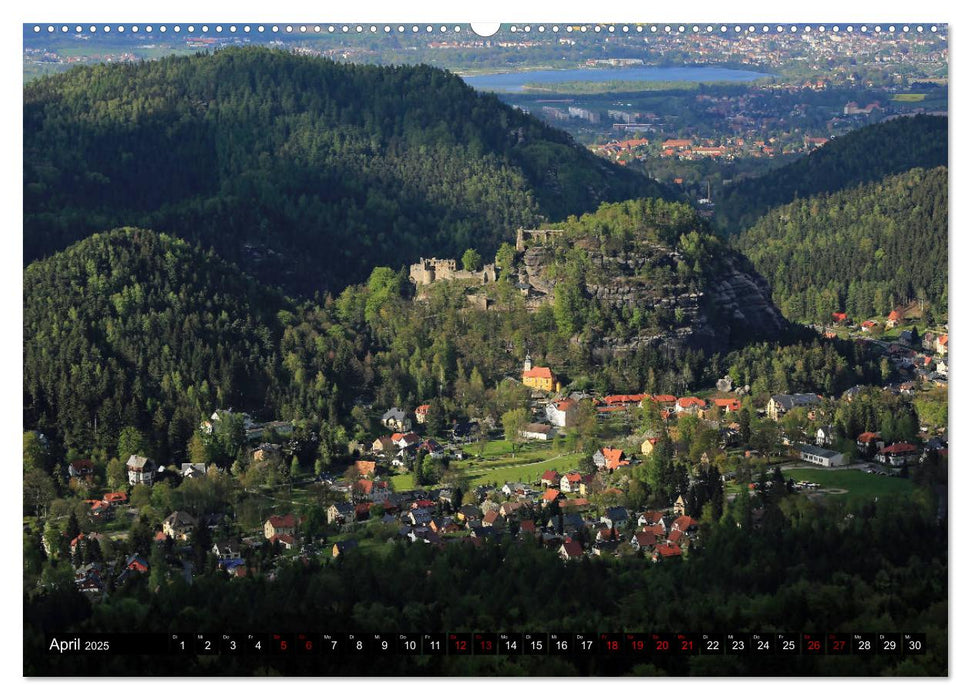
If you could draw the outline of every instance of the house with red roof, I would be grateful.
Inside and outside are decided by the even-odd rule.
[[[406,433],[396,433],[392,434],[392,442],[400,449],[407,449],[418,445],[421,441],[420,436],[413,432]]]
[[[646,525],[641,528],[641,532],[647,533],[655,537],[655,540],[659,539],[664,540],[667,536],[667,531],[663,523],[663,522],[652,525]]]
[[[742,407],[741,399],[734,398],[719,398],[713,399],[714,405],[722,410],[726,413],[740,411]]]
[[[92,517],[99,519],[106,515],[110,514],[111,508],[110,504],[103,500],[91,499],[83,500],[82,502],[88,505],[91,509],[90,513]]]
[[[672,530],[667,534],[666,541],[667,544],[681,546],[683,542],[686,538],[686,533],[680,530],[676,530],[672,528]]]
[[[288,514],[283,516],[273,515],[264,523],[264,532],[265,538],[269,540],[278,535],[294,535],[298,522],[296,515]]]
[[[125,570],[132,571],[136,571],[142,573],[149,571],[149,564],[145,559],[136,553],[131,555],[126,561],[125,566]]]
[[[288,550],[293,548],[296,543],[295,537],[291,534],[281,534],[277,535],[274,535],[268,539],[271,545],[279,542],[282,548]]]
[[[615,448],[605,447],[594,453],[593,460],[598,469],[608,471],[614,471],[620,467],[629,465],[629,460],[625,460],[623,450]]]
[[[675,557],[680,557],[682,554],[682,548],[676,545],[672,545],[662,544],[657,547],[654,552],[651,560],[655,562],[665,559]]]
[[[531,519],[527,519],[520,522],[519,529],[520,529],[520,533],[524,533],[528,535],[535,535],[537,531],[535,521]]]
[[[884,443],[879,432],[864,432],[859,435],[856,442],[858,448],[861,453],[871,458],[876,452],[884,447]]]
[[[483,526],[492,527],[496,529],[502,529],[505,525],[505,519],[501,514],[499,510],[491,510],[485,514],[482,519]]]
[[[552,488],[548,488],[542,496],[542,500],[544,504],[548,504],[554,501],[563,498],[561,493],[558,489]]]
[[[592,480],[592,475],[584,475],[577,472],[571,472],[562,476],[560,482],[560,490],[564,493],[577,493],[586,494],[588,485]]]
[[[690,148],[692,143],[690,139],[667,139],[662,144],[662,149],[678,149],[678,150]]]
[[[693,518],[687,515],[683,515],[675,519],[671,526],[671,531],[679,531],[683,533],[687,533],[690,531],[694,531],[697,529],[698,525],[697,521]]]
[[[77,548],[80,544],[85,538],[85,533],[81,533],[71,540],[70,545],[70,551],[73,556]]]
[[[638,518],[637,524],[640,526],[651,526],[662,522],[663,516],[663,512],[654,510],[656,511],[647,511],[641,514]]]
[[[847,314],[844,312],[832,312],[832,320],[837,323],[842,323],[847,321]]]
[[[903,442],[892,444],[883,448],[878,451],[877,456],[878,461],[893,467],[902,467],[916,461],[918,457],[918,451],[916,446],[910,443]]]
[[[384,501],[390,497],[390,490],[387,482],[383,481],[376,481],[368,479],[358,479],[352,486],[352,491],[355,498],[359,500],[365,500],[374,503],[379,503]]]
[[[945,334],[938,336],[935,342],[935,351],[940,355],[947,354],[948,350],[948,334]]]
[[[678,413],[686,412],[691,413],[696,413],[700,410],[704,410],[707,404],[704,400],[696,397],[683,397],[677,399],[675,406],[675,412]]]
[[[631,546],[637,551],[651,550],[657,543],[657,536],[648,532],[636,532],[633,536],[630,542]]]
[[[618,538],[618,534],[615,528],[611,527],[605,527],[597,530],[595,538],[596,543],[616,541]]]
[[[579,406],[578,401],[568,398],[548,403],[546,409],[547,417],[551,424],[558,427],[566,428],[576,426]]]
[[[605,405],[613,407],[617,406],[622,407],[626,407],[634,405],[638,405],[649,395],[645,394],[621,394],[619,395],[609,395],[604,397],[602,401]]]
[[[903,317],[902,312],[897,309],[893,309],[888,315],[886,325],[887,328],[894,328],[901,322]]]
[[[591,503],[587,498],[581,497],[582,498],[565,499],[560,502],[561,509],[566,510],[582,510],[591,508]],[[581,490],[585,490],[585,484],[581,484]]]
[[[571,539],[567,539],[561,546],[558,551],[561,558],[565,560],[574,560],[583,556],[583,549],[580,543]]]
[[[430,404],[422,404],[415,408],[414,412],[417,424],[424,424],[426,421],[429,408]]]

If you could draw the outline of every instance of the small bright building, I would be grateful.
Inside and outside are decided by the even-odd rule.
[[[523,384],[530,388],[548,392],[559,391],[561,387],[552,372],[550,368],[533,366],[531,356],[527,354],[524,363],[522,375],[522,380]]]
[[[800,452],[800,460],[813,464],[825,467],[843,466],[844,462],[844,457],[842,453],[812,445],[800,444],[798,448]]]

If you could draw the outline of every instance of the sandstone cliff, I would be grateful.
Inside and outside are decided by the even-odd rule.
[[[690,348],[716,353],[755,339],[772,339],[786,330],[787,323],[772,301],[768,285],[747,260],[725,246],[703,266],[688,267],[689,262],[678,249],[657,242],[639,241],[620,252],[605,252],[597,240],[587,237],[567,239],[551,244],[529,247],[517,261],[518,278],[533,309],[554,301],[558,286],[565,285],[562,261],[571,255],[581,261],[582,277],[578,288],[598,323],[587,323],[574,337],[574,342],[587,345],[595,356],[607,356],[626,353],[651,346],[673,350]]]

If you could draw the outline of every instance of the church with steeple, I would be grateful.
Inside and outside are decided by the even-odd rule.
[[[530,388],[548,392],[560,391],[560,383],[557,381],[550,368],[534,366],[531,356],[527,354],[523,365],[522,380],[523,384]]]

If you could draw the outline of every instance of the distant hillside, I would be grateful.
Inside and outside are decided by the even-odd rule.
[[[948,165],[948,121],[946,117],[917,115],[868,126],[832,140],[804,158],[759,177],[740,181],[726,188],[716,213],[716,226],[728,234],[735,234],[754,224],[757,219],[772,208],[788,203],[797,198],[829,193],[864,183],[878,181],[889,175],[904,172],[913,168],[931,168]]]
[[[834,311],[846,311],[854,320],[887,313],[895,306],[911,299],[924,299],[929,312],[941,317],[947,314],[948,264],[948,169],[940,166],[929,171],[918,169],[826,196],[801,199],[771,211],[738,237],[736,244],[770,282],[775,302],[791,320],[826,321]]]
[[[458,255],[471,246],[488,256],[518,227],[594,209],[599,203],[641,196],[666,196],[662,187],[645,177],[599,159],[562,133],[488,95],[477,93],[456,76],[427,66],[383,67],[345,64],[250,47],[151,62],[86,67],[33,82],[24,88],[24,262],[48,255],[94,232],[127,225],[162,230],[210,248],[264,280],[304,293],[342,288],[346,283],[362,281],[375,265],[398,266],[419,250],[428,255]]]
[[[149,434],[161,454],[182,450],[200,418],[218,405],[256,409],[266,405],[268,391],[275,381],[277,348],[282,331],[277,312],[291,307],[282,297],[240,274],[239,270],[172,237],[132,228],[93,236],[52,257],[27,266],[24,276],[24,424],[64,438],[66,446],[116,445],[120,428],[132,424]]]

